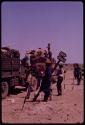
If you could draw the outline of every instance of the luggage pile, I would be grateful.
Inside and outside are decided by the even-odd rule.
[[[47,51],[40,48],[36,50],[27,51],[26,55],[30,55],[30,61],[31,67],[35,67],[40,73],[41,69],[43,72],[45,69],[45,65],[47,58]]]

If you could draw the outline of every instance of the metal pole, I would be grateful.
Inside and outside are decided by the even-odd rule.
[[[29,99],[31,90],[30,85],[28,85],[27,92],[25,97],[24,102],[22,106],[21,111],[23,110],[25,102],[26,102],[26,99]]]

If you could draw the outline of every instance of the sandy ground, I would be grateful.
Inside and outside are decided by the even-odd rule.
[[[26,93],[27,92],[20,88],[20,92],[15,93],[17,94],[12,94],[6,98],[7,99],[2,100],[2,122],[5,123],[83,123],[84,119],[84,90],[83,81],[82,79],[80,86],[76,85],[76,81],[75,80],[73,85],[73,72],[72,70],[68,70],[65,76],[65,79],[62,84],[62,96],[57,96],[57,93],[56,84],[53,84],[52,89],[53,87],[52,99],[47,102],[43,102],[43,93],[41,93],[39,97],[38,97],[36,102],[31,102],[31,101],[33,97],[34,93],[31,93],[31,95],[30,99],[26,101],[23,111],[21,111],[21,110]]]

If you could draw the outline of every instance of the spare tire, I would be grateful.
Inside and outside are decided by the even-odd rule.
[[[3,81],[1,84],[1,93],[2,99],[6,98],[7,94],[8,96],[9,88],[8,83]]]

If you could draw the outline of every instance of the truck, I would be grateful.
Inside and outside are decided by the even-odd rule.
[[[10,49],[9,47],[2,47],[1,50],[1,92],[2,98],[7,98],[5,97],[9,94],[10,90],[14,89],[16,87],[14,86],[20,85],[21,85],[21,86],[25,84],[25,79],[24,81],[26,73],[25,72],[25,68],[23,66],[22,64],[21,66],[20,55],[19,51],[14,49]]]

